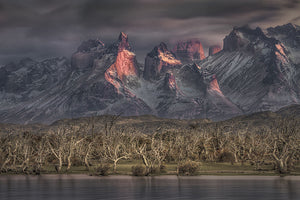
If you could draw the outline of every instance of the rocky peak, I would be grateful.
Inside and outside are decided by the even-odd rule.
[[[300,31],[300,26],[290,23],[286,24],[281,26],[271,27],[267,29],[268,33],[271,34],[288,34],[292,35],[295,34],[295,33]]]
[[[172,68],[177,65],[181,65],[181,61],[177,60],[174,56],[168,49],[166,44],[162,42],[157,46],[149,53],[147,55],[145,60],[144,77],[144,78],[148,80],[151,79],[157,79],[163,73],[168,71],[168,69]]]
[[[227,51],[243,50],[250,51],[254,51],[255,47],[253,46],[256,44],[260,41],[262,41],[268,44],[272,43],[276,40],[275,39],[267,37],[262,30],[258,27],[256,29],[252,29],[248,26],[245,26],[241,27],[234,27],[230,34],[224,38],[223,43],[224,41],[224,50]]]
[[[219,45],[215,45],[210,47],[209,48],[209,56],[211,56],[221,51],[221,47]]]
[[[71,61],[71,65],[74,70],[79,70],[77,71],[84,72],[89,70],[93,67],[94,61],[96,58],[100,57],[105,50],[105,45],[101,40],[97,39],[92,39],[82,42],[81,45],[78,47],[77,52],[75,52],[72,56]]]
[[[276,26],[275,28],[272,27],[267,29],[268,33],[269,36],[274,37],[277,39],[278,39],[284,43],[285,44],[293,48],[299,48],[300,44],[300,26],[293,24],[290,23],[285,25],[280,26]]]
[[[26,66],[24,67],[31,66],[37,63],[37,62],[30,58],[22,58],[24,59],[20,60],[19,65],[22,66]]]
[[[105,79],[119,90],[123,84],[127,85],[133,83],[131,82],[135,82],[135,79],[139,77],[139,71],[138,64],[136,59],[136,55],[132,52],[130,50],[130,46],[128,42],[128,37],[125,33],[121,32],[119,36],[118,43],[118,51],[116,59],[116,61],[106,70],[105,75]]]
[[[128,41],[128,35],[123,32],[120,32],[120,34],[118,40],[118,51],[127,50],[131,50],[131,48]]]
[[[200,41],[195,39],[191,39],[186,41],[181,41],[177,43],[173,49],[173,51],[176,56],[176,58],[180,59],[183,63],[189,63],[195,60],[203,60],[205,57],[203,47]]]
[[[78,47],[77,52],[86,52],[95,51],[101,49],[105,47],[105,45],[102,41],[97,39],[98,40],[89,40],[82,42],[80,46]]]
[[[119,51],[126,50],[131,51],[131,47],[128,41],[128,35],[123,32],[120,32],[119,37],[118,35],[118,40],[116,41],[107,48],[107,53],[111,53],[115,55],[117,55]]]
[[[166,44],[163,42],[162,41],[159,45],[155,46],[151,52],[147,54],[147,56],[155,58],[153,57],[160,57],[158,56],[165,53],[167,54],[171,54],[171,52],[169,52],[169,51]]]

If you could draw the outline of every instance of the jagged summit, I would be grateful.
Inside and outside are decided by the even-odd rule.
[[[163,43],[161,43],[155,47],[153,49],[150,53],[147,54],[145,61],[144,73],[143,75],[146,80],[154,79],[158,79],[163,74],[168,71],[168,69],[172,68],[178,65],[181,65],[181,61],[177,60],[174,56],[168,49],[166,44],[162,42]]]
[[[123,32],[120,32],[118,38],[115,42],[108,46],[107,51],[105,52],[110,53],[117,55],[119,51],[126,50],[132,51],[130,50],[132,50],[128,40],[128,35]]]
[[[116,59],[114,63],[106,70],[105,75],[105,79],[110,83],[116,88],[119,93],[122,86],[122,84],[132,84],[132,82],[136,82],[136,80],[135,79],[139,77],[139,69],[135,54],[129,50],[131,49],[131,48],[128,41],[128,37],[125,33],[121,32],[119,36],[118,43],[118,51]]]
[[[268,28],[267,30],[270,34],[273,33],[290,34],[294,34],[298,31],[300,31],[300,26],[299,26],[295,24],[289,23],[284,25],[273,27]]]
[[[123,32],[120,32],[119,37],[119,41],[128,40],[128,35]]]
[[[267,29],[268,33],[268,36],[273,37],[279,40],[285,45],[293,49],[300,49],[300,26],[293,24],[290,23],[285,25],[273,27]],[[300,60],[296,59],[295,62],[300,62]],[[296,52],[294,53],[298,53],[300,52]],[[296,57],[296,56],[297,55],[293,56]]]
[[[168,52],[169,51],[166,44],[163,42],[160,43],[160,44],[153,49],[155,51],[165,53],[163,52]]]
[[[98,39],[94,40],[89,39],[91,40],[89,40],[82,42],[80,46],[78,47],[77,52],[85,52],[96,51],[105,47],[104,41],[103,43],[101,40]]]
[[[192,39],[185,41],[181,41],[176,44],[172,51],[176,56],[176,57],[184,63],[189,63],[195,60],[203,60],[205,57],[203,47],[200,41],[196,39]]]
[[[167,45],[163,42],[161,42],[161,43],[153,48],[152,51],[147,54],[147,56],[152,57],[158,57],[160,54],[165,53],[169,53],[169,51]]]
[[[126,50],[131,50],[131,48],[128,41],[128,35],[123,32],[120,32],[120,34],[118,38],[118,49],[119,51]]]
[[[267,110],[273,111],[287,105],[300,103],[300,34],[298,26],[290,24],[268,29],[265,33],[259,28],[253,29],[248,26],[234,28],[224,40],[224,49],[212,45],[209,50],[209,57],[205,59],[202,44],[196,40],[189,40],[178,43],[172,53],[163,42],[154,47],[146,56],[144,67],[136,61],[136,54],[132,52],[128,37],[125,33],[121,32],[114,43],[106,46],[101,40],[88,40],[83,42],[72,56],[71,62],[65,58],[54,58],[39,62],[31,59],[25,59],[19,62],[6,65],[0,68],[0,122],[35,123],[35,122],[50,123],[58,119],[107,114],[135,115],[152,114],[163,117],[180,118],[210,118],[216,120],[226,119],[237,115]]]
[[[235,51],[237,50],[250,52],[254,53],[255,52],[260,51],[265,48],[273,48],[276,43],[277,45],[278,41],[276,38],[269,37],[263,32],[261,28],[257,27],[258,28],[253,29],[246,25],[247,26],[238,27],[234,27],[230,34],[224,38],[223,43],[223,50],[226,51]]]

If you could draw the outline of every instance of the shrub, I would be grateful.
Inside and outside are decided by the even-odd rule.
[[[162,173],[166,173],[167,171],[166,166],[165,165],[161,165],[160,168],[160,172]]]
[[[178,166],[178,172],[179,174],[177,175],[183,175],[187,176],[191,175],[195,175],[199,167],[198,163],[191,161],[186,161],[186,162]]]
[[[151,174],[156,175],[154,174],[158,175],[162,172],[161,171],[159,167],[150,167],[149,170],[149,174]]]
[[[132,170],[131,168],[132,172],[132,175],[135,176],[145,176],[146,174],[146,170],[145,166],[139,165],[135,166],[132,166]]]
[[[221,162],[230,162],[232,165],[235,161],[235,159],[233,154],[229,152],[224,152],[220,154],[218,158],[218,161]]]
[[[75,157],[72,159],[72,166],[81,166],[85,164],[79,159],[80,158]]]
[[[109,174],[109,170],[110,168],[109,164],[102,164],[98,166],[97,166],[95,170],[94,175],[101,176],[107,176]]]

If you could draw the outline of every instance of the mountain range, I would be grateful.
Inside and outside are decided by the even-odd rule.
[[[137,115],[155,115],[160,117],[184,119],[207,118],[214,120],[222,120],[245,114],[263,111],[275,111],[286,105],[299,104],[300,100],[300,27],[292,23],[268,29],[264,31],[260,28],[253,29],[248,26],[236,27],[223,39],[223,48],[214,45],[209,48],[209,54],[206,58],[201,41],[194,39],[178,42],[173,48],[169,48],[163,42],[154,47],[146,56],[144,65],[138,62],[126,34],[121,32],[117,40],[113,44],[107,45],[101,40],[92,40],[84,41],[70,59],[62,57],[38,61],[26,58],[17,63],[10,63],[0,68],[0,123],[51,123],[59,119],[111,114],[128,116]]]

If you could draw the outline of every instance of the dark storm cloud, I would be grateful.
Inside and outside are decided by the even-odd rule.
[[[199,38],[206,48],[210,45],[216,43],[221,44],[222,39],[230,30],[233,26],[246,24],[259,25],[263,27],[290,22],[299,23],[299,0],[49,0],[45,1],[37,0],[0,0],[0,64],[12,59],[16,59],[26,56],[37,58],[43,58],[62,55],[70,56],[82,40],[99,37],[107,43],[114,41],[121,30],[127,32],[140,60],[143,60],[145,54],[156,44],[163,41],[173,44],[178,39]]]

